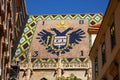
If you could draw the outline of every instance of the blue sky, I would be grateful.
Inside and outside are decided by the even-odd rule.
[[[26,0],[27,9],[28,15],[39,15],[54,14],[75,14],[90,13],[102,13],[104,14],[106,10],[107,6],[109,2],[109,0]]]

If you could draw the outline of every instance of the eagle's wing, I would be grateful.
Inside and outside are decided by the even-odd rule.
[[[47,31],[43,29],[42,31],[38,33],[38,36],[40,36],[36,38],[40,40],[38,41],[42,43],[42,45],[46,46],[46,50],[49,52],[51,52],[53,54],[59,54],[55,52],[51,47],[52,46],[50,46],[53,34],[52,33]]]
[[[79,44],[79,41],[81,41],[83,37],[84,38],[85,38],[84,34],[86,33],[81,29],[77,29],[79,30],[74,31],[69,34],[70,38],[70,44]]]
[[[69,52],[70,50],[71,48],[72,50],[72,45],[75,44],[73,45],[78,44],[79,44],[79,41],[83,40],[81,39],[86,37],[84,36],[85,32],[83,30],[79,29],[75,31],[74,31],[69,34],[68,34],[70,38],[69,41],[70,45],[60,53],[64,54],[65,52]],[[63,45],[63,47],[64,47],[64,46]]]
[[[51,40],[53,34],[52,33],[47,31],[43,29],[42,31],[38,33],[39,38],[38,36],[37,39],[39,39],[39,43],[40,42],[44,45],[49,45],[50,44],[50,40]]]

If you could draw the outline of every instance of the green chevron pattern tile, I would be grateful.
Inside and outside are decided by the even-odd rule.
[[[51,59],[51,58],[46,61],[49,63],[56,63],[55,59]]]
[[[70,15],[66,15],[64,18],[64,20],[70,20],[74,18],[75,17],[73,17]]]
[[[84,17],[82,17],[78,14],[74,16],[75,21],[76,20],[79,20],[83,18]]]
[[[68,58],[64,58],[60,61],[63,63],[67,63],[70,62],[66,59]]]
[[[92,19],[91,15],[87,14],[84,16],[84,19],[88,19],[90,22]]]
[[[53,20],[63,20],[64,18],[60,15],[58,15],[54,17]]]

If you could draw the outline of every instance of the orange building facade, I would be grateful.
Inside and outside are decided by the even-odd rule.
[[[110,0],[108,7],[104,16],[103,21],[101,24],[101,26],[94,43],[91,49],[90,53],[90,57],[92,61],[92,80],[120,80],[120,22],[119,24],[120,18],[120,0]]]

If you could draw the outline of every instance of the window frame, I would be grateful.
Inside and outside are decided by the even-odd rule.
[[[106,46],[104,41],[101,46],[101,50],[102,58],[102,64],[103,66],[106,62]]]
[[[116,40],[115,31],[115,24],[114,21],[110,27],[110,33],[111,45],[111,49],[113,49],[114,48],[116,44]]]
[[[95,68],[95,79],[97,77],[99,72],[98,71],[98,57],[95,58],[95,64],[94,62]]]

